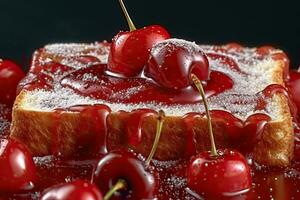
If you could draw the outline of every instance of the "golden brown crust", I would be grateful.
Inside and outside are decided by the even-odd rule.
[[[13,114],[12,132],[11,136],[20,140],[27,144],[34,155],[46,155],[54,153],[53,148],[52,139],[57,138],[52,134],[56,132],[54,128],[55,119],[52,112],[42,112],[20,109],[16,103]],[[287,103],[285,106],[284,120],[276,122],[270,122],[267,124],[261,140],[254,146],[253,156],[255,161],[261,164],[272,166],[285,166],[289,164],[293,155],[293,133],[290,114],[289,115]],[[57,150],[66,156],[73,154],[77,151],[79,141],[82,137],[89,138],[86,143],[87,147],[91,143],[95,133],[95,129],[90,121],[86,121],[87,124],[84,132],[79,131],[82,119],[79,113],[69,112],[64,112],[61,115],[57,133],[59,136],[59,146]],[[163,129],[162,134],[155,158],[161,160],[169,160],[181,158],[185,156],[187,141],[187,131],[182,117],[167,117]],[[108,131],[107,144],[109,150],[115,149],[121,146],[128,146],[125,130],[125,125],[130,113],[120,112],[110,114],[107,119]],[[146,156],[149,154],[155,136],[156,118],[150,116],[144,120],[142,127],[143,132],[141,144],[132,148]],[[198,152],[211,149],[208,134],[206,118],[196,118],[194,129]],[[219,121],[213,121],[213,127],[218,148],[226,147],[230,147],[229,139],[227,137],[225,124]],[[285,97],[281,96],[283,103]]]
[[[253,154],[255,161],[261,164],[272,166],[287,166],[293,158],[294,142],[294,135],[293,128],[292,119],[291,115],[289,111],[289,107],[285,95],[278,95],[277,97],[281,103],[283,113],[281,113],[282,119],[281,121],[272,121],[267,124],[263,133],[262,138],[257,144],[254,149]]]

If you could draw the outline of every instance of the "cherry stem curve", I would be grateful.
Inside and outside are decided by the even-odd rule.
[[[127,187],[127,184],[125,180],[121,179],[119,179],[115,185],[108,191],[104,198],[104,200],[109,200],[115,193],[116,192]]]
[[[146,161],[146,164],[149,165],[156,151],[160,138],[164,122],[165,118],[165,114],[163,110],[160,110],[158,114],[157,123],[155,139],[150,153]]]
[[[119,3],[122,9],[127,21],[128,25],[130,29],[130,31],[132,31],[136,30],[136,28],[129,14],[128,13],[128,12],[125,5],[124,6],[123,0],[119,0]]]
[[[210,114],[206,97],[205,98],[205,93],[201,82],[198,77],[194,74],[191,74],[191,78],[193,82],[197,88],[203,100],[204,105],[207,118],[207,121],[210,138],[211,144],[211,155],[214,156],[218,156],[218,154],[216,148],[213,131],[212,127],[212,123]]]

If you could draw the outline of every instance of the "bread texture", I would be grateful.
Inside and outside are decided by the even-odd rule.
[[[74,56],[87,56],[97,58],[97,62],[105,64],[109,48],[109,43],[96,43],[94,44],[61,44],[49,45],[35,53],[29,74],[20,85],[20,92],[14,104],[11,131],[11,137],[15,138],[24,142],[35,156],[49,155],[57,152],[53,152],[53,127],[55,126],[55,133],[59,140],[56,151],[65,156],[73,155],[78,150],[78,146],[88,146],[93,142],[97,130],[94,126],[93,121],[86,116],[82,116],[80,112],[65,110],[59,113],[59,124],[52,115],[56,109],[64,109],[76,105],[89,105],[106,104],[112,111],[107,118],[106,142],[109,150],[129,146],[145,156],[149,155],[154,139],[157,120],[155,116],[146,117],[141,126],[142,130],[141,142],[137,145],[129,145],[126,133],[126,124],[132,112],[137,109],[146,108],[156,110],[164,109],[167,114],[155,158],[161,160],[173,160],[185,157],[188,143],[187,128],[183,116],[191,112],[203,112],[203,105],[199,104],[195,105],[164,105],[152,103],[146,104],[123,105],[122,103],[113,103],[87,97],[81,97],[73,91],[57,86],[54,79],[54,89],[49,91],[41,89],[29,90],[25,87],[32,82],[31,74],[37,67],[44,68],[49,61],[54,61],[71,67],[74,71],[87,66],[87,63],[78,63],[73,60]],[[237,72],[229,72],[217,65],[215,70],[219,70],[232,76],[234,81],[246,82],[231,93],[222,94],[216,97],[209,98],[210,110],[224,110],[229,112],[239,119],[244,120],[252,114],[261,113],[269,115],[271,119],[265,126],[259,140],[253,144],[252,151],[253,160],[258,163],[269,166],[288,166],[293,158],[294,137],[291,112],[289,108],[288,99],[284,94],[275,93],[268,99],[266,108],[258,111],[254,110],[254,106],[246,103],[243,107],[232,103],[232,96],[241,91],[242,95],[256,94],[269,85],[276,84],[285,87],[284,81],[287,65],[287,59],[282,51],[273,49],[259,58],[256,48],[240,48],[243,52],[236,55],[237,49],[231,49],[228,45],[219,47],[227,51],[222,53],[234,58],[241,67],[242,72],[247,72],[248,75],[238,75],[234,78]],[[198,152],[210,149],[210,144],[207,125],[207,119],[204,115],[197,117],[194,122],[193,130],[196,148]],[[221,120],[213,119],[213,126],[216,142],[218,148],[232,147],[227,131],[228,124]],[[205,52],[219,52],[212,46],[202,46]],[[84,120],[85,128],[80,127]],[[81,138],[85,138],[83,144]],[[257,83],[251,82],[256,79]]]

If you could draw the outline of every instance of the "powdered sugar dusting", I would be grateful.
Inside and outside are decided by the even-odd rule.
[[[58,86],[53,91],[39,90],[27,92],[25,99],[24,97],[23,108],[26,109],[33,110],[51,111],[58,108],[66,108],[77,105],[86,105],[105,104],[109,106],[112,111],[116,112],[121,110],[126,111],[131,111],[140,108],[146,108],[150,109],[157,110],[163,109],[167,115],[174,116],[181,116],[187,113],[192,112],[199,112],[203,113],[205,111],[202,103],[181,105],[179,104],[170,105],[166,105],[154,102],[135,104],[113,103],[88,97],[84,97],[75,93],[72,89],[62,87]],[[211,110],[225,110],[230,112],[234,114],[241,119],[245,119],[254,112],[255,105],[252,98],[245,96],[239,96],[239,103],[236,102],[237,96],[231,95],[225,93],[218,96],[213,97],[208,100]],[[276,118],[276,114],[272,114],[273,110],[270,110],[271,117]],[[238,104],[242,102],[242,104]]]
[[[181,47],[187,50],[191,53],[202,53],[203,51],[201,47],[194,42],[187,41],[182,39],[176,39],[172,38],[172,39],[165,40],[159,43],[152,48],[151,52],[152,54],[156,54],[163,48],[168,45],[171,47],[170,44],[177,47]]]
[[[91,44],[77,44],[73,43],[69,44],[56,44],[46,45],[44,49],[44,51],[48,54],[52,56],[57,57],[57,56],[62,58],[60,62],[62,64],[73,68],[78,69],[85,67],[87,65],[74,59],[74,57],[85,56],[91,56],[97,58],[100,62],[101,63],[107,63],[108,57],[108,55],[110,47],[107,42],[97,43],[98,42]],[[49,62],[48,58],[44,58],[44,60],[40,60],[38,61],[42,63],[45,62]]]
[[[256,112],[266,113],[275,119],[278,118],[280,110],[274,102],[271,110],[267,107],[265,110],[255,111],[257,94],[271,84],[275,83],[272,77],[276,61],[273,60],[271,54],[263,56],[258,55],[255,48],[243,48],[239,51],[231,50],[226,51],[226,55],[235,61],[240,68],[240,71],[226,66],[225,67],[221,60],[217,60],[209,59],[211,70],[222,72],[231,78],[234,83],[234,87],[218,95],[213,96],[208,99],[211,111],[219,109],[228,111],[232,113],[237,117],[244,119]],[[165,105],[158,102],[151,102],[135,104],[127,104],[114,102],[110,102],[78,95],[73,90],[59,86],[61,84],[56,84],[53,91],[39,90],[28,92],[24,105],[28,109],[33,109],[46,111],[50,111],[56,108],[67,108],[76,105],[105,104],[109,106],[114,111],[124,110],[129,111],[140,108],[148,108],[156,110],[163,109],[169,115],[181,116],[190,112],[205,112],[202,103],[190,104],[182,105],[178,104],[170,105]],[[67,57],[64,59],[69,59],[68,64],[75,69],[85,67],[78,64],[71,64],[72,60],[70,56],[79,55],[84,56],[89,55],[98,57],[100,55],[107,58],[109,47],[98,43],[88,45],[86,44],[63,44],[47,45],[44,50],[52,54]],[[157,45],[152,51],[158,50],[159,46],[169,44],[169,43],[182,46],[192,52],[216,53],[225,54],[223,51],[216,49],[216,46],[199,45],[184,40],[176,39],[170,39]],[[129,89],[112,94],[113,97],[127,98],[139,91],[144,86],[140,85]],[[96,81],[97,77],[87,73],[82,78],[83,80]],[[102,60],[105,64],[108,60]],[[278,49],[273,51],[279,52]]]

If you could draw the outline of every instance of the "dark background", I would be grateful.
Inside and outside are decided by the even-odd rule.
[[[249,0],[231,1],[221,0],[217,1],[201,0],[187,0],[183,1],[177,0],[124,0],[137,27],[153,24],[160,24],[165,26],[174,37],[182,38],[202,43],[220,44],[230,42],[237,42],[248,46],[271,45],[285,50],[291,59],[293,67],[298,67],[300,63],[300,10],[297,1],[268,1]],[[104,40],[109,40],[120,30],[127,30],[127,26],[117,0],[86,0],[82,1],[54,0],[0,0],[0,57],[12,59],[27,67],[32,53],[35,49],[43,46],[48,43],[61,42],[90,42]]]

